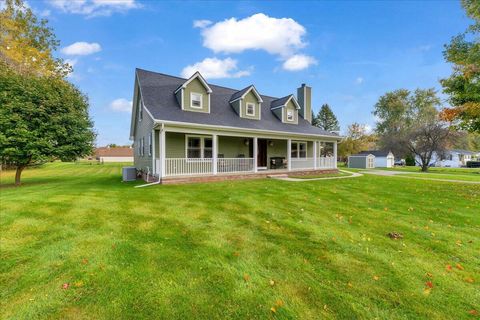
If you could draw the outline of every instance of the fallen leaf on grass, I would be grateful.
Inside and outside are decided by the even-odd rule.
[[[276,300],[275,306],[280,307],[281,307],[285,304],[284,303],[282,300],[278,299],[279,300]]]
[[[426,287],[431,288],[433,288],[433,283],[430,281],[428,281],[425,283]]]
[[[82,259],[81,263],[84,264],[84,265],[88,263],[88,259],[84,258],[85,259]]]
[[[250,280],[250,276],[248,274],[244,274],[243,277],[244,281],[248,282]]]
[[[276,308],[275,307],[271,307],[271,309],[270,310],[274,313],[276,313]]]
[[[466,278],[465,281],[469,283],[474,283],[474,279],[472,278]]]
[[[373,279],[376,281],[380,280],[379,279],[379,277],[375,275],[374,277],[373,275]]]
[[[427,272],[426,275],[427,277],[432,278],[433,276],[431,273]]]
[[[240,253],[239,252],[235,252],[232,254],[236,257],[240,256]]]
[[[275,285],[275,281],[274,280],[270,280],[270,282],[269,280],[270,286],[274,286]]]
[[[81,281],[76,281],[74,284],[75,287],[83,287],[84,284],[83,281],[79,280]]]
[[[464,270],[463,266],[459,265],[461,264],[456,264],[456,268],[460,270]]]
[[[430,294],[432,289],[430,288],[425,288],[423,292],[425,296],[426,295],[429,295]]]
[[[70,285],[68,284],[70,283],[65,283],[62,285],[62,289],[68,289]]]
[[[446,268],[447,271],[451,271],[452,270],[452,266],[451,265],[447,265]]]
[[[472,315],[478,315],[479,314],[478,311],[477,311],[473,309],[467,312]]]

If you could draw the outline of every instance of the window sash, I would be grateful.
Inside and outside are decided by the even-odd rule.
[[[307,157],[307,142],[292,142],[291,145],[291,158],[298,159],[308,158]]]
[[[253,103],[247,103],[246,106],[246,115],[251,116],[255,116],[255,104]]]
[[[208,159],[213,158],[213,141],[211,137],[187,136],[186,149],[186,158],[192,159],[193,158]]]
[[[194,93],[193,91],[190,95],[190,104],[191,108],[195,108],[199,109],[203,108],[203,95],[199,93]]]

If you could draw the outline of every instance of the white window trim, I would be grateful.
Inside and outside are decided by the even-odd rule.
[[[295,143],[297,145],[296,150],[296,156],[290,158],[295,159],[307,159],[308,157],[308,145],[307,141],[292,141],[291,143],[292,147]],[[300,150],[299,145],[301,144],[305,144],[305,157],[300,157]],[[291,146],[291,151],[293,151],[293,149]]]
[[[140,143],[141,148],[140,152],[142,157],[144,156],[144,144],[145,146],[144,141],[144,137],[142,137]]]
[[[246,102],[246,115],[249,116],[255,116],[256,112],[256,107],[255,103],[248,102],[247,104]],[[249,106],[252,106],[253,113],[249,113]]]
[[[198,159],[196,158],[188,158],[188,139],[191,138],[199,138],[200,140],[200,159],[212,159],[213,157],[213,136],[195,135],[185,135],[185,158],[187,161],[193,159]],[[205,149],[205,139],[211,139],[212,141],[212,158],[206,158],[204,157]]]
[[[203,94],[195,92],[191,92],[190,95],[190,107],[194,109],[203,109]],[[193,96],[195,95],[199,95],[200,97],[200,106],[194,106],[193,103]]]

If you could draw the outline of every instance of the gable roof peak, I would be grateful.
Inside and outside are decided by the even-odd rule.
[[[292,94],[289,95],[275,100],[274,99],[271,103],[271,108],[272,110],[278,108],[286,106],[290,100],[292,100],[297,110],[300,109],[300,106],[296,100],[295,96]]]
[[[180,86],[174,91],[175,95],[179,90],[184,89],[185,89],[188,84],[195,79],[197,79],[198,78],[207,91],[207,93],[211,93],[212,91],[208,84],[199,71],[197,71]]]
[[[263,101],[263,100],[253,84],[251,84],[243,89],[234,93],[231,97],[229,103],[233,102],[237,100],[242,99],[251,91],[253,91],[254,94],[257,98],[260,103],[264,102]]]

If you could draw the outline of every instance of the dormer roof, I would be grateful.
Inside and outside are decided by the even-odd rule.
[[[293,94],[286,96],[272,101],[270,105],[272,111],[273,110],[282,107],[286,106],[289,102],[291,100],[292,100],[297,110],[300,109],[300,106],[296,100]]]
[[[229,102],[231,103],[239,99],[243,99],[251,90],[257,98],[260,103],[264,102],[263,101],[260,94],[258,92],[254,86],[255,85],[251,85],[241,90],[234,93],[231,97]]]
[[[207,91],[207,93],[212,93],[212,89],[208,86],[208,84],[201,74],[197,71],[186,81],[174,91],[175,95],[179,90],[184,89],[185,89],[190,82],[198,78],[199,82],[200,81]]]

